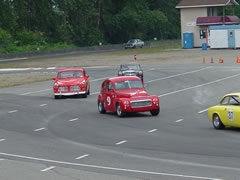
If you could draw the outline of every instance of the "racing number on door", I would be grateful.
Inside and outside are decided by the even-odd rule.
[[[110,106],[111,104],[111,99],[108,95],[107,97],[107,105]]]
[[[228,112],[228,117],[229,121],[234,121],[234,113],[232,109],[231,108]]]

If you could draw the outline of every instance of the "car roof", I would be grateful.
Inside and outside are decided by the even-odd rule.
[[[57,72],[60,72],[73,71],[84,71],[84,69],[82,68],[74,68],[70,69],[64,69]]]
[[[139,63],[133,62],[130,62],[121,64],[122,65],[141,65]]]
[[[113,82],[113,83],[121,81],[132,80],[141,80],[139,77],[135,76],[120,76],[116,77],[112,77],[105,80],[109,80]]]
[[[224,97],[227,96],[239,96],[240,98],[240,92],[236,92],[238,93],[231,93],[224,95]]]

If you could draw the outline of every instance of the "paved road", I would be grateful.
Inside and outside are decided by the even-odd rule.
[[[144,78],[147,91],[160,97],[161,113],[156,117],[152,117],[149,112],[136,114],[123,118],[118,118],[114,113],[99,114],[97,110],[97,96],[100,85],[104,78],[117,75],[117,67],[91,68],[86,69],[91,76],[91,95],[87,98],[70,98],[55,100],[51,89],[53,82],[49,81],[10,88],[0,89],[0,167],[5,172],[0,174],[0,179],[22,179],[27,180],[40,179],[125,179],[183,180],[188,179],[214,180],[218,179],[233,180],[240,179],[240,152],[240,143],[239,129],[230,128],[220,131],[214,130],[208,119],[206,109],[210,106],[217,104],[221,97],[226,93],[239,91],[240,75],[240,68],[232,65],[217,64],[213,65],[209,64],[175,65],[169,65],[144,66]]]

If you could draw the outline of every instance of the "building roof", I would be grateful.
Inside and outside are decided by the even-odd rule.
[[[176,7],[177,8],[189,8],[206,7],[215,7],[231,5],[240,5],[235,1],[237,0],[181,0]]]
[[[223,21],[223,17],[221,16],[210,16],[206,17],[198,17],[196,23],[196,24],[200,26],[207,25],[223,25],[223,23],[224,22],[224,24],[239,24],[240,22],[239,18],[236,16],[225,16]]]

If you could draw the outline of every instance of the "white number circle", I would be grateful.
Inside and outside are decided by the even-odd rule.
[[[109,107],[111,103],[111,99],[108,95],[107,97],[107,104]]]

